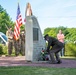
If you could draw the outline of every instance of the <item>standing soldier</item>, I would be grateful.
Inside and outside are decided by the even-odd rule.
[[[21,46],[20,53],[23,55],[25,55],[25,31],[21,31],[20,37],[21,41]]]
[[[8,32],[7,30],[6,35],[8,38],[8,55],[11,55],[12,54],[13,44],[13,34],[12,27],[9,27]]]

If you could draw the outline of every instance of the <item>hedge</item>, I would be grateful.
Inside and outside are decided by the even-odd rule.
[[[66,43],[65,46],[65,56],[75,56],[76,58],[76,44],[72,43]]]
[[[0,55],[8,54],[7,53],[7,46],[6,46],[2,44],[0,44]]]

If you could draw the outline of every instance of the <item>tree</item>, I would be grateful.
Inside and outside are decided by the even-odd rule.
[[[15,25],[13,23],[13,22],[8,14],[4,8],[2,8],[1,4],[0,7],[0,32],[6,33],[7,27]]]
[[[66,39],[67,39],[73,42],[76,41],[76,28],[68,28],[67,31],[68,29],[68,33]]]
[[[51,29],[52,28],[48,28],[44,29],[44,35],[46,35]]]
[[[69,28],[61,26],[54,28],[47,28],[44,30],[44,34],[50,34],[48,35],[52,36],[56,38],[56,36],[59,30],[61,29],[63,33],[65,36],[65,41],[72,42],[76,41],[76,28]]]

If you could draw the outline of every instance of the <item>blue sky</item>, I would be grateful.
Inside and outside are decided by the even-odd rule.
[[[30,3],[32,8],[33,14],[34,15],[37,17],[40,27],[42,31],[43,32],[45,28],[50,27],[57,27],[62,26],[70,28],[71,27],[75,27],[76,29],[76,0],[4,0],[0,0],[0,6],[1,4],[3,8],[6,9],[7,13],[8,13],[14,22],[16,20],[17,10],[17,5],[18,1],[19,1],[20,7],[21,12],[23,20],[25,17],[25,11],[27,2],[29,2]]]

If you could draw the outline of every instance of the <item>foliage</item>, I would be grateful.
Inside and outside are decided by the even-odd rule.
[[[2,32],[6,34],[6,32],[11,25],[12,27],[12,29],[14,32],[15,22],[12,21],[12,20],[5,9],[0,5],[0,32]],[[24,30],[25,26],[24,23],[21,27],[21,30]]]
[[[46,28],[44,31],[44,36],[46,34],[50,34],[48,35],[55,37],[56,38],[58,37],[56,37],[59,30],[61,29],[63,33],[65,36],[65,44],[66,42],[65,47],[65,55],[70,56],[76,56],[76,28],[69,28],[61,26],[54,28]],[[74,42],[75,42],[75,43],[74,44]]]
[[[0,44],[0,55],[8,55],[8,46],[6,45]],[[15,51],[14,46],[12,52],[11,56],[15,56]]]
[[[76,44],[72,43],[66,43],[65,46],[65,55],[68,56],[75,56],[76,58]]]
[[[51,32],[48,32],[49,35],[53,37],[57,37],[56,36],[55,28],[54,28],[49,31]]]
[[[54,28],[46,28],[44,31],[44,36],[45,34],[49,34],[49,35],[54,37],[57,38],[58,30],[59,32],[60,28],[65,36],[65,41],[68,42],[72,41],[72,42],[76,41],[76,28],[69,28],[61,26]]]
[[[0,46],[0,55],[3,54],[3,48],[1,43]]]
[[[13,23],[13,22],[8,14],[4,8],[0,5],[0,32],[6,33],[7,27],[15,25]]]
[[[47,34],[51,29],[52,28],[48,28],[44,29],[44,34]]]
[[[20,29],[23,30],[25,30],[25,25],[23,24]]]
[[[68,28],[67,31],[68,29],[68,34],[66,35],[66,39],[67,39],[74,42],[76,39],[76,28]]]
[[[51,36],[56,37],[58,32],[59,32],[60,28],[65,36],[67,33],[68,33],[65,27],[61,26],[60,27],[52,28],[48,28],[44,29],[44,35],[47,34],[49,34]]]
[[[3,54],[7,55],[8,51],[6,50],[8,50],[8,46],[7,45],[3,45]]]
[[[1,55],[6,54],[7,54],[7,46],[2,44],[0,44],[0,53]]]

